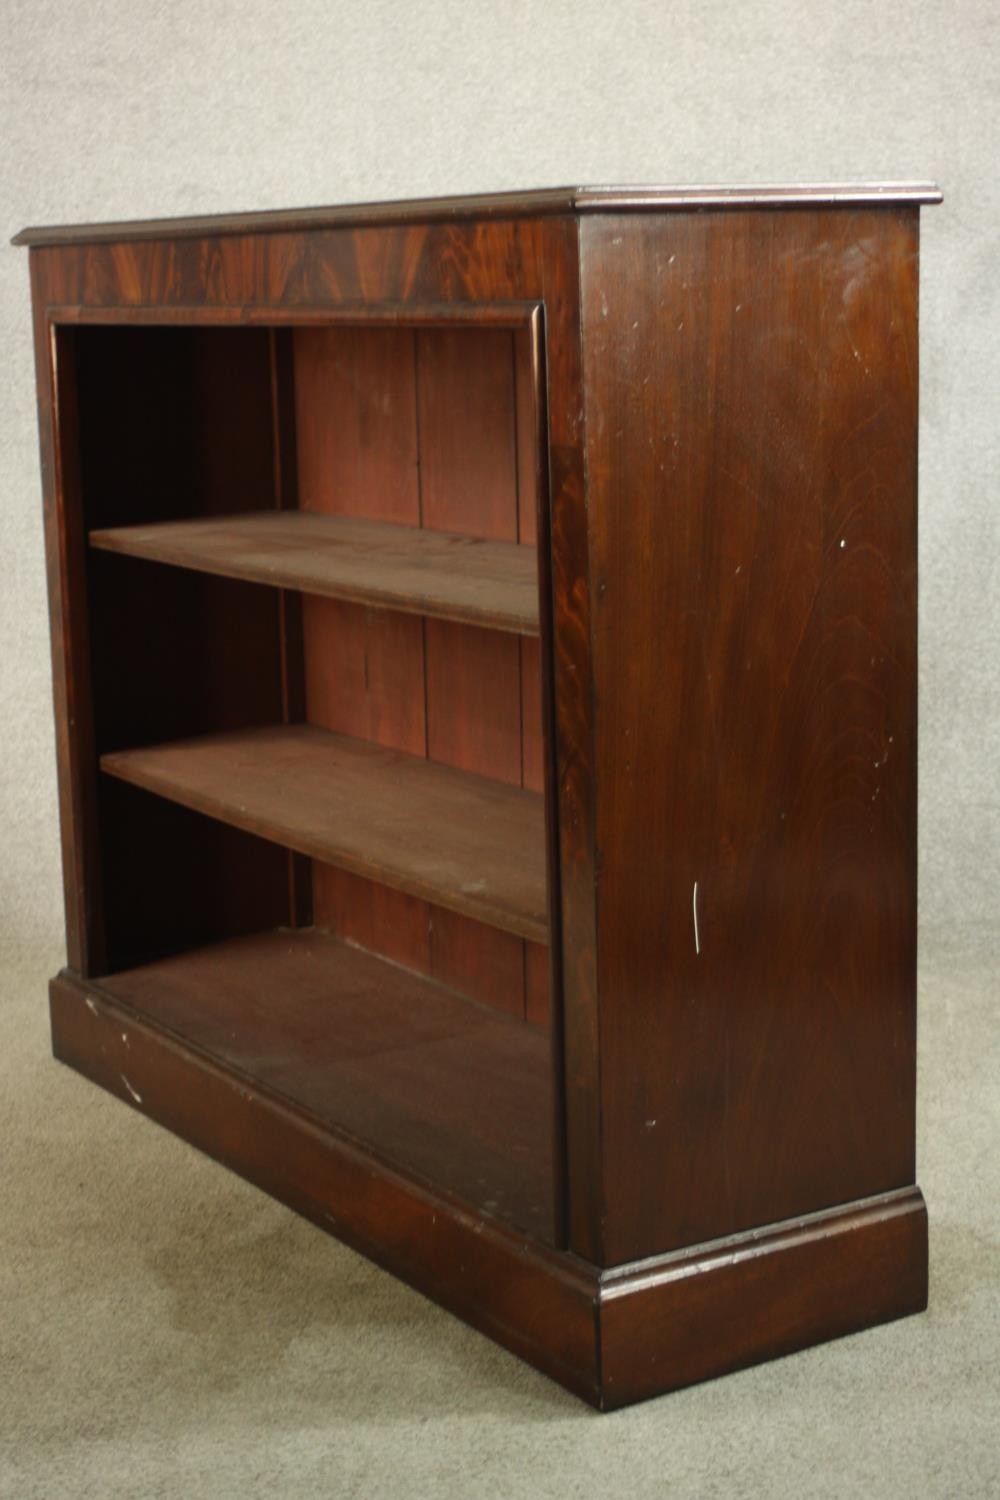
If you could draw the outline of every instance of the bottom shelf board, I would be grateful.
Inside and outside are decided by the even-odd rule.
[[[474,1209],[549,1243],[553,1232],[551,1141],[553,1127],[549,1038],[545,1032],[461,997],[433,982],[314,930],[280,930],[227,941],[101,978],[94,987],[228,1070],[252,1082],[412,1179],[460,1199]]]
[[[292,1207],[602,1409],[614,1408],[921,1310],[927,1303],[927,1214],[918,1187],[909,1184],[879,1195],[604,1269],[547,1241],[547,1050],[544,1036],[317,934],[279,932],[226,943],[104,980],[87,980],[65,969],[50,984],[53,1051],[63,1062]],[[503,1217],[536,1223],[534,1233],[515,1227]]]

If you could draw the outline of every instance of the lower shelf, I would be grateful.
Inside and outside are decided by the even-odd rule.
[[[359,739],[303,724],[281,724],[211,735],[102,755],[101,766],[106,773],[230,825],[535,942],[548,942],[544,799],[540,794]]]
[[[546,1033],[463,998],[431,981],[316,931],[280,930],[224,942],[100,979],[101,991],[228,1070],[311,1116],[321,1128],[338,1132],[398,1171],[540,1239],[552,1238],[551,1136],[552,1130],[549,1041]]]
[[[489,1036],[447,1022],[448,1006],[440,990],[431,1008],[471,1070],[463,1087],[451,1072],[433,1125],[418,1109],[412,1133],[404,1126],[407,1071],[394,1130],[374,1127],[386,1161],[350,1140],[344,1106],[320,1085],[313,1108],[313,1069],[302,1053],[321,1032],[328,964],[347,972],[359,956],[344,949],[334,958],[322,939],[310,987],[312,935],[271,934],[93,982],[64,971],[51,984],[53,1047],[58,1058],[336,1235],[601,1409],[613,1408],[918,1311],[927,1298],[927,1218],[920,1190],[913,1186],[626,1265],[602,1270],[476,1207],[490,1170],[510,1203],[533,1204],[549,1187],[533,1153],[516,1167],[492,1136],[497,1104],[513,1118],[524,1105],[539,1119],[546,1086],[537,1062],[545,1039],[502,1017],[483,1017]],[[389,1097],[382,1063],[392,1063],[394,1035],[427,1086],[444,1076],[433,1059],[435,1018],[394,1015],[382,978],[370,1031],[363,1017],[365,985],[359,981],[354,1020],[342,1028],[354,1056],[342,1065],[355,1090],[377,1089],[379,1105],[355,1101],[359,1120],[372,1121]],[[238,989],[280,1017],[292,993],[290,959],[312,998],[296,1008],[302,1033],[291,1046],[288,1026],[260,1015],[255,1040],[240,1042],[232,1003]],[[419,1175],[450,1160],[452,1192],[420,1183]],[[245,956],[240,985],[216,972],[227,949]],[[257,982],[255,954],[288,988]]]

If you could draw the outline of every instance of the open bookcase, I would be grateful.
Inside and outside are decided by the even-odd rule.
[[[934,190],[894,187],[713,193],[580,191],[210,220],[24,232],[32,252],[69,952],[51,993],[56,1055],[394,1270],[600,1407],[620,1404],[919,1308],[926,1297],[926,1220],[913,1169],[916,209]]]

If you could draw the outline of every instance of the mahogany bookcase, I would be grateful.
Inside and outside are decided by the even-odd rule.
[[[914,1164],[915,974],[917,240],[919,207],[941,196],[929,185],[751,190],[564,190],[212,218],[25,230],[31,250],[69,963],[50,985],[55,1055],[377,1261],[596,1405],[609,1408],[922,1309],[926,1300],[926,1216]]]

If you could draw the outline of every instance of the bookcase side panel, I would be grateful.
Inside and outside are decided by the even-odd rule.
[[[593,611],[602,1163],[608,1263],[654,1254],[910,1184],[914,1180],[916,629],[916,209],[891,207],[599,216],[580,227]]]
[[[79,501],[79,475],[74,342],[67,338],[58,354],[48,318],[48,305],[58,287],[59,252],[33,250],[30,257],[37,401],[50,632],[67,960],[71,970],[85,977],[102,972],[105,965],[105,937],[97,827],[94,735],[89,667],[83,522]]]

